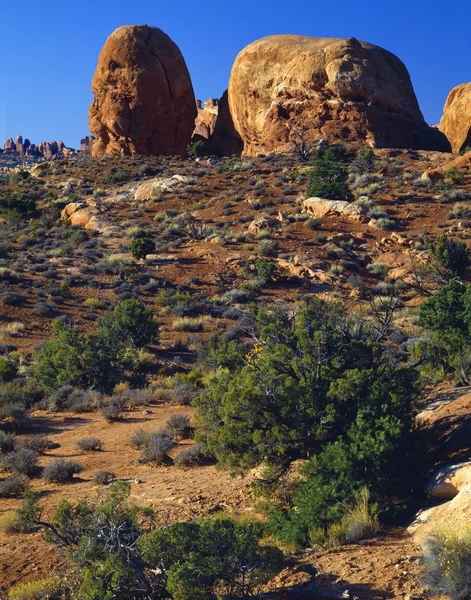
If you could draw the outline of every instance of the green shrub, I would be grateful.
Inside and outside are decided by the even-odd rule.
[[[204,155],[206,150],[206,145],[204,141],[202,140],[196,140],[192,142],[187,146],[187,150],[188,156],[193,157],[200,157]]]
[[[452,184],[456,184],[460,183],[463,179],[464,177],[464,173],[455,166],[453,166],[446,170],[444,174],[445,178],[449,180]]]
[[[0,357],[0,382],[9,382],[13,380],[17,376],[18,370],[16,364],[4,357]]]
[[[207,600],[227,596],[244,598],[253,594],[265,583],[280,570],[282,563],[282,554],[277,548],[260,544],[264,528],[258,523],[246,521],[235,522],[229,519],[220,519],[214,518],[192,523],[177,523],[165,529],[157,530],[144,536],[140,542],[144,559],[149,564],[160,564],[166,574],[168,592],[181,600]]]
[[[20,213],[26,213],[33,212],[36,208],[36,199],[33,197],[28,195],[24,192],[14,193],[16,192],[13,192],[1,195],[0,196],[0,211],[5,210],[12,210],[17,211]]]
[[[325,526],[341,520],[341,504],[350,502],[364,486],[374,491],[372,501],[384,504],[386,516],[392,517],[399,508],[422,497],[421,478],[425,448],[419,449],[422,442],[414,424],[418,390],[416,370],[406,365],[393,364],[382,346],[369,337],[365,328],[352,319],[346,326],[344,308],[312,300],[293,317],[278,308],[253,309],[250,330],[259,343],[245,356],[243,367],[238,365],[232,371],[216,370],[207,390],[194,400],[199,426],[194,435],[217,460],[220,466],[236,473],[244,472],[263,463],[285,471],[294,460],[308,459],[304,471],[306,482],[298,487],[291,499],[295,510],[282,510],[274,516],[272,532],[285,541],[289,536],[305,542],[310,527]]]
[[[149,254],[155,251],[156,246],[154,241],[149,237],[145,236],[134,238],[131,242],[129,246],[129,251],[132,255],[137,260],[145,258]]]
[[[355,156],[342,145],[337,145],[324,149],[322,148],[317,151],[312,162],[314,169],[310,176],[310,183],[307,190],[308,197],[319,197],[334,200],[347,200],[351,198],[351,193],[347,185],[348,171],[348,165]]]
[[[448,238],[445,234],[441,234],[437,238],[435,242],[426,239],[426,243],[437,263],[438,267],[447,271],[456,276],[463,276],[469,265],[469,252],[467,246],[462,242],[458,240]]]

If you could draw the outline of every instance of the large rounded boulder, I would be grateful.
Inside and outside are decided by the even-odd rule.
[[[471,145],[471,83],[466,83],[453,88],[448,97],[444,109],[444,113],[440,123],[440,129],[447,137],[451,145],[454,152],[459,152]]]
[[[94,99],[89,111],[89,129],[95,137],[92,152],[93,156],[142,154],[147,155],[184,155],[190,141],[197,112],[193,88],[187,66],[177,45],[160,29],[145,25],[120,27],[111,34],[101,51],[92,84]]]
[[[293,132],[300,136],[300,131],[317,139],[340,140],[366,143],[375,147],[389,147],[445,150],[449,147],[443,134],[426,125],[419,107],[407,69],[397,57],[380,47],[353,39],[315,38],[292,35],[273,35],[254,42],[239,53],[232,69],[228,93],[230,112],[236,129],[244,142],[244,153],[251,155],[261,152],[283,152],[291,149]]]

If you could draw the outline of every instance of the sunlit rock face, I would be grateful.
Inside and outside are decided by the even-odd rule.
[[[92,83],[94,99],[89,111],[89,129],[95,137],[92,152],[93,156],[112,155],[184,155],[191,138],[197,111],[191,79],[184,59],[177,45],[160,29],[144,25],[119,27],[108,38],[100,54]]]

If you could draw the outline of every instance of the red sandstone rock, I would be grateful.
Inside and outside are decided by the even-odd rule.
[[[197,111],[192,84],[183,56],[174,42],[160,29],[144,25],[120,27],[111,34],[101,51],[92,84],[92,89],[95,97],[89,112],[89,129],[96,138],[93,147],[93,156],[99,156],[107,154],[118,155],[142,154],[147,155],[184,155],[191,138]]]

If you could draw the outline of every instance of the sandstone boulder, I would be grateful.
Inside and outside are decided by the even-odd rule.
[[[408,532],[414,536],[415,541],[419,544],[423,544],[425,541],[429,532],[434,529],[437,525],[442,526],[452,531],[458,530],[465,524],[469,522],[469,518],[471,514],[471,483],[464,485],[460,492],[451,500],[442,504],[425,509],[419,512],[413,522],[408,528]]]
[[[280,229],[281,225],[280,221],[270,217],[262,216],[255,219],[250,223],[248,227],[248,231],[254,234],[257,234],[264,230],[272,232],[276,231]]]
[[[444,112],[439,128],[447,137],[451,145],[453,152],[458,153],[466,147],[471,145],[471,82],[456,87],[451,91],[445,103]]]
[[[441,500],[452,500],[467,484],[471,484],[471,462],[467,462],[455,465],[447,465],[436,472],[427,483],[426,490],[428,496],[434,499]]]
[[[407,69],[397,57],[380,47],[353,39],[315,38],[292,35],[273,35],[254,42],[239,53],[232,69],[228,93],[229,105],[235,128],[243,140],[245,154],[253,155],[262,152],[280,152],[292,150],[291,137],[295,129],[305,126],[314,139],[357,141],[377,147],[416,148],[446,150],[449,146],[444,136],[427,126],[420,111]]]
[[[92,84],[94,99],[89,112],[89,128],[96,139],[93,145],[93,156],[142,154],[147,155],[184,155],[191,138],[197,111],[192,84],[184,58],[175,43],[160,29],[144,25],[120,27],[111,34],[101,52]]]
[[[140,185],[135,192],[134,196],[135,200],[143,201],[154,200],[158,199],[162,193],[170,190],[179,184],[185,183],[189,180],[185,176],[175,175],[169,178],[159,178],[147,181]]]
[[[363,206],[345,201],[323,199],[321,198],[314,197],[303,200],[302,207],[302,213],[307,214],[315,218],[321,218],[329,216],[345,216],[354,220],[367,221],[365,208]]]

